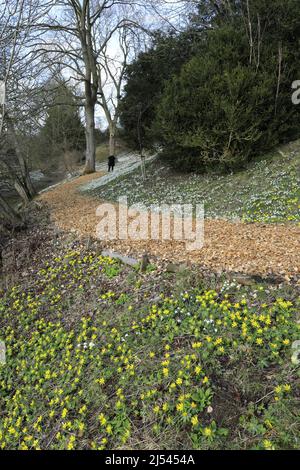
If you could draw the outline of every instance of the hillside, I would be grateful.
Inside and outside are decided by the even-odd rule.
[[[299,143],[294,143],[255,163],[242,173],[224,176],[209,175],[191,176],[174,174],[158,161],[150,163],[146,185],[142,185],[138,171],[120,177],[90,194],[85,189],[103,178],[103,173],[84,176],[62,184],[43,194],[30,213],[27,230],[12,237],[3,253],[2,289],[0,298],[1,334],[6,350],[6,360],[2,363],[0,387],[1,402],[0,447],[4,449],[128,449],[132,450],[155,449],[179,450],[194,449],[299,449],[300,427],[299,404],[299,314],[300,310],[299,266]],[[233,218],[247,213],[248,220],[259,220],[265,223],[206,219],[205,248],[187,256],[181,245],[126,242],[107,243],[93,239],[96,222],[96,209],[103,198],[115,200],[125,192],[131,201],[150,203],[176,199],[180,193],[184,202],[195,201],[200,196],[207,200],[208,216]],[[139,259],[146,249],[152,261],[143,272],[104,255],[104,247],[135,254]],[[193,263],[175,264],[184,259]]]
[[[148,239],[139,241],[131,240],[114,240],[102,242],[106,248],[140,257],[146,250],[154,260],[165,259],[177,262],[189,262],[204,266],[215,272],[233,272],[264,276],[279,276],[287,281],[291,279],[299,280],[300,261],[299,248],[300,229],[299,224],[299,142],[284,148],[274,155],[253,164],[244,172],[226,176],[210,175],[195,175],[191,176],[174,174],[159,162],[149,163],[147,180],[144,184],[139,171],[131,167],[132,172],[122,177],[121,170],[126,172],[126,161],[113,175],[116,179],[98,174],[79,178],[42,195],[41,200],[47,204],[51,210],[52,218],[61,229],[74,232],[81,236],[96,237],[96,230],[99,219],[95,213],[100,203],[108,200],[117,201],[120,196],[127,196],[130,202],[143,202],[147,207],[156,202],[205,202],[206,213],[204,248],[189,253],[183,242],[175,240],[165,241]],[[257,211],[258,201],[260,201],[260,212]],[[275,224],[275,218],[281,222]],[[214,218],[210,218],[213,210]]]
[[[247,222],[300,222],[300,140],[282,147],[278,150],[251,163],[247,169],[230,175],[219,175],[214,173],[202,175],[185,175],[172,172],[164,162],[154,163],[147,167],[147,183],[142,182],[138,171],[90,194],[101,199],[117,201],[120,196],[127,195],[129,204],[142,203],[146,205],[166,203],[204,203],[206,217],[213,218],[240,219]]]
[[[5,267],[7,283],[11,286],[3,291],[0,299],[1,323],[1,338],[5,339],[7,362],[1,365],[1,404],[0,447],[4,449],[161,449],[298,449],[300,427],[299,410],[299,288],[284,285],[274,286],[252,282],[252,286],[243,286],[197,268],[170,273],[163,262],[158,266],[149,265],[145,274],[101,255],[101,244],[77,240],[76,235],[59,232],[37,212],[34,229],[10,242],[11,258],[7,255]]]
[[[278,461],[278,452],[227,453],[222,451],[292,451],[300,449],[300,80],[300,0],[169,0],[141,1],[89,0],[0,0],[0,450],[1,460],[11,466],[14,455],[33,464],[55,466],[55,460],[87,464],[120,465],[137,469],[148,466],[206,464],[237,464]],[[290,453],[282,458],[284,464],[292,462]]]

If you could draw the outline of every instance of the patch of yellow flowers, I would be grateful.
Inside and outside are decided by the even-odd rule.
[[[120,319],[88,315],[70,322],[70,311],[75,293],[96,281],[99,271],[115,264],[113,260],[93,255],[82,256],[75,251],[56,259],[39,271],[35,284],[26,293],[16,286],[0,300],[0,312],[4,325],[0,335],[7,347],[7,364],[1,368],[0,389],[1,398],[0,449],[107,449],[127,444],[132,434],[132,422],[141,427],[152,425],[153,433],[158,435],[171,427],[178,433],[191,433],[211,442],[218,433],[218,428],[206,410],[212,403],[214,385],[206,368],[207,360],[219,361],[240,348],[251,352],[254,361],[266,357],[271,361],[279,361],[289,348],[292,339],[299,334],[299,326],[293,322],[293,305],[280,298],[269,307],[265,306],[259,311],[253,311],[244,300],[232,304],[227,296],[221,297],[214,291],[184,293],[180,298],[161,297],[161,301],[140,313],[131,308],[127,317]],[[99,304],[107,309],[119,299],[116,293],[109,291],[98,296]],[[290,384],[283,384],[274,389],[275,400],[290,392]]]

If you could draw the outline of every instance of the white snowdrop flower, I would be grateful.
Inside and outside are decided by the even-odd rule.
[[[207,409],[207,413],[211,414],[213,411],[213,409],[210,405]]]
[[[86,342],[83,343],[83,348],[86,349],[87,349],[88,346]]]
[[[89,348],[93,348],[95,345],[95,343],[91,342],[89,344]]]
[[[80,348],[81,347],[81,343],[78,343],[77,346],[77,348]]]

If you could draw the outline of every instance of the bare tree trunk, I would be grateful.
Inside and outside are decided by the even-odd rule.
[[[17,180],[14,182],[14,186],[19,195],[22,199],[26,205],[30,202],[30,198],[27,192],[22,184]]]
[[[8,204],[4,198],[0,195],[0,212],[6,221],[14,225],[18,225],[20,223],[21,219],[21,218],[17,212]]]
[[[248,25],[249,29],[249,47],[250,45],[249,61],[250,65],[252,65],[253,51],[254,46],[253,35],[251,18],[249,2],[249,0],[247,0],[246,4],[247,6]]]
[[[137,133],[139,145],[141,162],[141,168],[142,178],[144,182],[146,179],[146,172],[145,157],[143,151],[143,145],[141,133],[142,118],[143,114],[146,110],[149,107],[147,106],[143,111],[141,107],[138,117],[137,128]]]
[[[110,132],[109,139],[109,151],[110,155],[115,155],[116,147],[116,127],[112,122],[109,127],[109,134]]]
[[[19,144],[14,125],[10,117],[7,116],[7,125],[11,136],[12,144],[15,150],[18,161],[21,174],[21,181],[18,182],[18,186],[24,185],[20,195],[27,193],[26,199],[23,198],[26,203],[34,198],[36,192],[33,186],[28,169],[26,162]]]
[[[146,157],[144,155],[142,150],[140,157],[141,157],[141,168],[142,178],[144,182],[146,179],[146,168],[145,161]]]
[[[83,174],[89,174],[95,172],[96,147],[95,140],[95,106],[91,103],[87,103],[85,107],[86,127],[86,160]]]
[[[26,184],[23,180],[22,175],[19,177],[18,173],[17,175],[17,170],[14,169],[10,163],[4,160],[0,160],[1,167],[2,165],[6,171],[5,177],[9,179],[10,181],[14,186],[17,192],[26,205],[29,203],[32,198],[31,195],[28,190]]]
[[[257,14],[257,33],[258,37],[257,42],[257,71],[259,67],[260,66],[261,48],[262,41],[261,34],[261,22],[259,14]]]
[[[279,42],[278,51],[278,72],[277,87],[275,101],[275,116],[277,113],[278,100],[279,96],[280,88],[282,72],[282,63],[283,59],[282,44],[283,43]]]

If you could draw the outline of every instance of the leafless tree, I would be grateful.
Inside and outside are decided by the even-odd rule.
[[[169,29],[189,2],[160,0],[53,0],[51,12],[38,26],[42,32],[48,31],[48,35],[41,38],[40,51],[46,57],[45,61],[53,68],[54,64],[65,69],[65,75],[81,88],[85,115],[86,133],[86,160],[84,173],[90,173],[95,171],[95,125],[97,104],[101,106],[107,119],[111,134],[111,150],[114,146],[114,131],[118,117],[118,98],[122,85],[124,70],[129,54],[128,31],[135,28],[141,31],[148,32],[159,27],[159,22],[164,22]],[[122,64],[115,68],[116,75],[112,72],[113,68],[109,47],[116,35],[119,37],[120,50],[123,55]],[[109,81],[114,89],[114,103],[111,102],[112,95],[107,93],[107,85]]]
[[[123,27],[117,31],[116,39],[117,43],[116,47],[117,51],[113,50],[108,42],[98,60],[99,87],[98,96],[98,102],[104,113],[108,124],[109,134],[109,151],[110,155],[115,155],[116,133],[119,116],[119,107],[122,94],[122,87],[126,68],[129,60],[133,42],[130,29]]]
[[[95,111],[98,98],[99,80],[98,58],[102,53],[113,34],[120,26],[120,21],[113,25],[106,35],[101,37],[101,43],[97,42],[97,51],[95,37],[98,31],[102,31],[103,25],[103,16],[107,17],[107,11],[111,11],[114,6],[125,3],[120,1],[106,0],[100,2],[96,0],[54,0],[52,10],[46,21],[38,25],[42,30],[46,30],[57,34],[44,38],[42,52],[51,54],[51,60],[65,69],[74,81],[83,84],[83,93],[86,129],[86,160],[84,173],[90,173],[95,171]]]
[[[0,76],[6,92],[6,96],[1,109],[0,131],[1,135],[0,149],[1,155],[0,163],[2,168],[6,169],[6,174],[13,182],[15,189],[26,203],[34,197],[35,191],[30,178],[29,170],[22,140],[29,122],[37,118],[31,105],[34,96],[39,88],[39,81],[43,71],[37,58],[35,49],[36,33],[33,29],[33,24],[41,19],[48,10],[50,4],[41,0],[12,0],[6,1],[0,0],[2,5],[0,23]]]
[[[13,136],[15,137],[14,125],[10,118],[6,103],[8,94],[8,87],[16,58],[18,54],[18,43],[21,32],[24,9],[24,0],[18,1],[9,3],[2,1],[0,7],[1,14],[0,21],[0,74],[2,93],[0,120],[0,161],[7,171],[9,177],[13,179],[14,171],[8,162],[4,160],[2,155],[5,150],[5,139],[3,133],[7,137],[9,130],[13,132]],[[8,204],[4,197],[0,195],[1,218],[12,223],[18,221],[19,217],[15,210]],[[19,176],[14,178],[17,189],[23,189],[20,183]],[[21,155],[19,155],[22,165],[22,170],[24,170],[23,161]],[[26,177],[27,172],[25,171]]]

